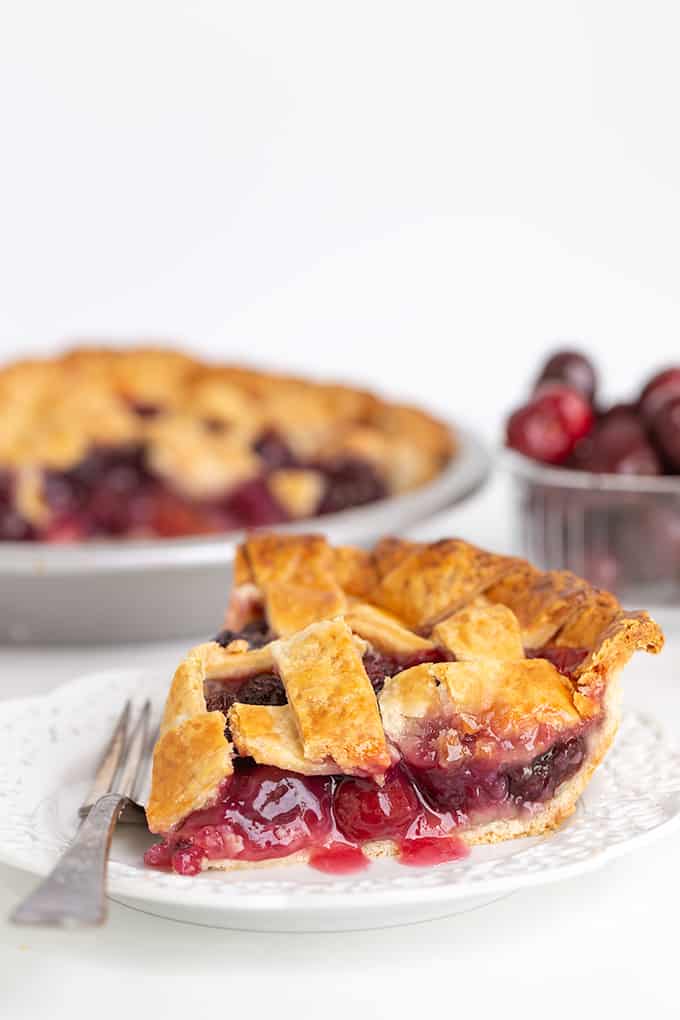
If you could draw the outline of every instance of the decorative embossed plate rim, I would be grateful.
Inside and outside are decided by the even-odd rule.
[[[209,872],[192,879],[146,869],[141,865],[141,852],[148,839],[140,826],[118,826],[109,869],[109,894],[114,898],[128,898],[139,904],[165,904],[227,914],[279,916],[284,927],[292,926],[296,909],[317,917],[351,907],[351,911],[430,904],[439,911],[462,900],[497,896],[523,887],[565,879],[596,868],[678,826],[680,819],[680,752],[669,745],[658,724],[646,716],[630,713],[624,719],[613,749],[586,792],[573,819],[551,836],[475,848],[468,859],[427,869],[406,869],[394,861],[377,861],[357,876],[325,876],[304,866],[274,867],[224,873]],[[0,861],[40,874],[47,873],[75,830],[75,810],[87,788],[102,746],[125,697],[131,694],[140,700],[149,693],[159,714],[167,688],[167,677],[147,671],[117,670],[85,675],[42,697],[0,702]]]

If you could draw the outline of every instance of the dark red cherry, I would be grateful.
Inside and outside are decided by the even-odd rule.
[[[598,419],[598,424],[609,423],[613,421],[636,421],[642,429],[644,424],[639,417],[637,404],[621,402],[611,406],[599,414]]]
[[[680,472],[680,394],[661,406],[652,420],[651,427],[652,435],[665,462],[673,472]]]
[[[254,527],[280,523],[287,519],[287,515],[271,493],[264,478],[256,477],[239,485],[231,494],[226,504],[227,511],[244,527]]]
[[[357,841],[385,838],[405,835],[411,822],[418,813],[419,803],[411,785],[398,771],[389,774],[383,787],[379,787],[374,781],[363,779],[343,779],[339,785],[334,798],[335,823],[346,838]]]
[[[586,401],[575,391],[567,387],[553,387],[516,411],[509,419],[507,427],[507,441],[508,445],[529,457],[546,463],[560,464],[566,461],[579,439],[586,435],[593,422],[592,410]]]
[[[506,428],[506,437],[507,445],[532,459],[551,464],[560,464],[566,460],[572,450],[572,440],[561,416],[548,397],[547,401],[537,400],[521,407],[511,415]]]
[[[676,397],[680,397],[680,367],[672,367],[654,375],[647,383],[640,394],[639,403],[639,411],[646,423],[650,425],[663,405]]]
[[[601,473],[609,473],[633,475],[659,475],[662,471],[662,464],[656,452],[647,437],[647,433],[637,416],[622,411],[616,415],[604,417],[593,433],[576,446],[572,458],[572,466],[580,469]]]
[[[579,440],[589,433],[593,425],[594,417],[591,405],[586,401],[581,393],[572,387],[548,380],[540,383],[535,392],[535,399],[550,396],[563,419],[574,442]]]
[[[579,391],[589,403],[593,403],[597,382],[595,370],[590,360],[580,352],[571,350],[564,350],[555,353],[547,360],[537,381],[537,386],[547,380],[559,382]]]

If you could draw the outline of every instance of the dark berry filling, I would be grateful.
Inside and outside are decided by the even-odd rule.
[[[258,649],[273,640],[274,636],[264,619],[258,619],[247,624],[239,631],[235,631],[227,629],[223,630],[213,639],[224,648],[234,640],[246,640],[251,648]]]
[[[586,752],[584,732],[557,742],[524,764],[500,765],[477,761],[452,767],[420,768],[402,762],[388,771],[382,788],[369,779],[330,776],[308,777],[239,759],[234,776],[225,781],[216,805],[193,813],[177,831],[147,851],[144,861],[154,867],[169,867],[183,875],[197,874],[206,859],[262,860],[288,856],[298,851],[309,851],[311,864],[322,870],[340,873],[356,870],[364,864],[360,846],[370,841],[389,840],[397,844],[403,863],[425,865],[458,858],[468,852],[457,834],[467,823],[517,817],[522,811],[551,798],[562,783],[574,776],[584,761]]]
[[[373,648],[369,648],[363,656],[364,667],[377,695],[382,689],[386,678],[411,667],[427,662],[437,662],[446,661],[446,655],[439,649],[428,649],[402,657],[388,656]]]
[[[576,736],[566,741],[556,743],[548,750],[535,758],[527,765],[508,769],[507,776],[509,797],[517,803],[530,802],[540,803],[551,798],[558,786],[576,773],[585,759],[586,750],[583,738]]]
[[[95,447],[75,466],[65,471],[48,470],[44,474],[44,500],[50,512],[50,523],[41,530],[35,528],[18,513],[14,504],[13,477],[5,472],[0,480],[0,540],[19,541],[36,539],[52,542],[77,541],[105,537],[177,537],[280,524],[290,520],[286,509],[277,502],[267,481],[270,473],[281,468],[310,468],[319,472],[324,480],[323,498],[314,513],[330,513],[384,498],[387,494],[386,487],[369,463],[355,458],[336,460],[330,463],[309,463],[297,459],[282,438],[272,430],[259,437],[252,447],[262,460],[262,473],[238,485],[218,498],[199,500],[185,496],[152,472],[147,462],[145,445],[139,443],[110,447]],[[129,405],[140,418],[150,419],[162,413],[162,407],[150,403],[134,402]],[[224,431],[224,423],[207,418],[204,423],[207,431]]]
[[[44,482],[45,500],[52,513],[52,521],[44,537],[48,540],[63,540],[71,534],[76,538],[127,534],[143,531],[150,526],[157,483],[152,478],[146,467],[143,446],[133,445],[111,449],[95,449],[74,468],[65,472],[46,472]]]
[[[237,702],[244,704],[277,706],[287,704],[287,699],[284,687],[279,677],[274,674],[261,674],[255,677],[230,682],[214,681],[206,681],[204,688],[207,711],[221,711],[226,715],[231,705]]]
[[[264,477],[257,477],[242,484],[233,491],[226,500],[225,507],[227,513],[244,526],[253,527],[260,527],[285,522],[288,518],[286,512],[277,502],[271,492]]]
[[[324,514],[337,512],[353,507],[361,506],[387,497],[387,490],[385,484],[379,477],[373,467],[367,462],[355,459],[345,459],[332,465],[326,464],[317,466],[325,477],[326,487],[318,512]]]
[[[261,435],[252,447],[264,463],[265,466],[269,471],[297,466],[296,459],[290,449],[277,432],[270,430]]]

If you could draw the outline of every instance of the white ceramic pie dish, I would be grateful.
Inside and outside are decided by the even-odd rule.
[[[357,875],[335,876],[321,873],[301,864],[230,872],[208,872],[189,878],[143,867],[142,853],[153,840],[142,825],[120,825],[114,838],[108,877],[109,895],[114,901],[164,917],[218,927],[265,931],[332,931],[382,927],[462,913],[524,888],[567,879],[589,872],[678,828],[680,821],[680,756],[654,721],[633,712],[625,716],[612,750],[580,800],[574,816],[554,834],[473,848],[467,859],[425,868],[408,868],[392,860],[377,860]],[[140,702],[148,693],[158,719],[167,692],[168,676],[161,671],[130,669],[84,675],[44,696],[0,702],[0,861],[42,875],[49,871],[75,832],[77,808],[86,795],[103,747],[125,698],[131,695]]]
[[[235,532],[219,536],[122,542],[100,542],[77,545],[52,545],[41,543],[0,543],[0,642],[106,642],[174,638],[207,634],[206,629],[219,626],[231,582],[230,568],[241,533]],[[333,544],[364,544],[390,533],[396,534],[469,497],[484,483],[490,471],[490,457],[484,445],[469,431],[455,427],[459,447],[456,456],[437,478],[416,490],[363,507],[277,527],[285,531],[323,531]]]

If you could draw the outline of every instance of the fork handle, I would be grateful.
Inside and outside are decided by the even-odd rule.
[[[15,910],[11,916],[13,922],[21,924],[46,924],[67,926],[80,924],[91,925],[103,923],[106,917],[106,866],[114,829],[126,802],[126,798],[118,794],[110,793],[101,797],[95,804],[70,845],[52,871],[40,884]]]

